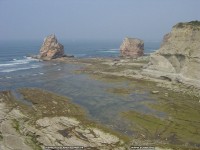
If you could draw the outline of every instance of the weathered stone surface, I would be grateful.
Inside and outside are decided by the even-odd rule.
[[[119,138],[108,133],[106,133],[96,128],[85,128],[85,127],[81,125],[81,123],[74,118],[64,117],[54,117],[50,118],[46,117],[36,121],[37,127],[39,129],[33,128],[28,128],[35,131],[36,131],[37,136],[37,140],[44,145],[52,145],[59,146],[68,145],[73,146],[80,145],[78,146],[104,147],[108,147],[105,145],[114,145],[120,142],[122,142]],[[58,144],[57,141],[61,141]]]
[[[10,110],[10,108],[3,102],[3,98],[1,102],[0,100],[0,150],[32,150],[32,148],[28,145],[27,144],[24,136],[20,135],[21,134],[17,131],[18,127],[15,128],[14,126],[18,123],[17,119],[19,119],[19,120],[23,117],[25,117],[19,110],[15,109]],[[0,96],[1,98],[1,94]]]
[[[34,115],[28,117],[22,112],[20,107],[17,109],[11,105],[5,102],[9,101],[12,97],[10,93],[0,92],[0,119],[0,136],[0,150],[9,150],[18,149],[23,150],[44,149],[45,146],[76,146],[91,147],[94,149],[100,149],[104,150],[111,149],[121,150],[126,149],[124,146],[124,142],[116,136],[106,132],[101,129],[95,127],[91,127],[85,124],[81,121],[75,118],[66,116],[54,116],[52,115],[48,117],[43,117],[39,118],[32,123],[30,123]],[[49,110],[56,105],[62,105],[59,100],[56,104],[52,102],[53,106],[49,105]],[[40,103],[38,110],[41,113],[41,105]],[[65,103],[65,104],[67,108],[67,103]]]
[[[40,50],[40,55],[38,56],[42,59],[46,59],[48,60],[57,58],[65,56],[64,55],[64,46],[58,42],[56,37],[53,33],[53,35],[50,35],[45,38],[42,46]]]
[[[158,91],[151,91],[152,94],[158,94],[160,92]]]
[[[144,55],[144,42],[142,40],[134,38],[125,38],[123,42],[120,47],[120,55],[123,57],[131,57],[136,58]]]
[[[165,77],[175,81],[181,82],[194,85],[196,86],[200,86],[200,23],[196,21],[192,21],[194,22],[184,23],[180,23],[176,25],[173,27],[171,32],[164,36],[163,42],[159,50],[152,54],[151,57],[151,62],[146,67],[143,71],[143,73],[154,77]]]
[[[22,138],[17,136],[11,135],[6,135],[8,136],[4,136],[4,140],[5,146],[9,148],[9,149],[24,150],[32,150],[32,148],[31,148],[27,145],[25,144],[25,140]]]

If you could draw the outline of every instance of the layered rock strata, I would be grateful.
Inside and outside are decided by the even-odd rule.
[[[120,47],[120,55],[123,57],[131,57],[136,58],[144,55],[144,42],[142,40],[135,38],[125,38],[123,42]]]
[[[155,77],[162,78],[170,80],[194,85],[195,86],[200,87],[200,22],[196,21],[192,21],[192,22],[183,23],[179,23],[172,28],[172,31],[164,36],[163,42],[159,50],[152,54],[150,63],[143,69],[143,74],[149,75],[153,77]]]
[[[64,46],[58,42],[58,41],[55,35],[53,34],[51,35],[50,35],[45,38],[40,50],[39,58],[42,59],[47,59],[49,60],[62,57],[64,56]]]
[[[83,111],[79,107],[74,104],[70,103],[66,98],[49,92],[37,89],[24,89],[22,93],[23,93],[23,100],[32,103],[28,105],[24,103],[17,99],[13,93],[9,91],[4,91],[0,92],[0,150],[38,150],[43,149],[52,150],[53,148],[49,148],[45,148],[46,145],[51,147],[58,146],[60,148],[55,148],[53,149],[59,149],[64,146],[73,147],[81,147],[79,149],[86,149],[105,150],[109,149],[122,150],[126,149],[124,146],[125,143],[118,137],[100,128],[92,122],[84,118]],[[24,99],[25,97],[30,99],[28,100]]]

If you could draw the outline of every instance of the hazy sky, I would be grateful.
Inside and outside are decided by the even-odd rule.
[[[182,22],[194,20],[200,20],[200,0],[0,0],[0,40],[19,39],[42,39],[48,34],[55,33],[59,39],[69,39],[73,40],[80,39],[111,39],[116,40],[123,39],[125,36],[136,37],[149,41],[162,40],[163,35],[170,31],[172,26],[178,22]]]

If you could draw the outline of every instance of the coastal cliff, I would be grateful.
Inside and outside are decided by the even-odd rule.
[[[192,22],[183,23],[179,23],[175,25],[172,29],[172,31],[164,36],[163,41],[159,50],[152,54],[151,57],[150,63],[143,69],[143,74],[148,75],[154,77],[161,78],[193,85],[200,87],[200,22],[196,21],[190,21]]]
[[[55,35],[53,34],[48,36],[44,39],[44,41],[40,50],[39,58],[42,59],[49,60],[62,57],[64,56],[64,46],[58,42],[58,41]]]
[[[136,58],[144,55],[144,42],[142,40],[135,38],[125,38],[123,42],[120,47],[120,55],[123,57],[131,57]]]

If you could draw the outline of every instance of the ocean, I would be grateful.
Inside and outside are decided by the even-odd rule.
[[[110,125],[119,130],[127,130],[124,121],[120,121],[120,117],[116,115],[120,112],[126,110],[138,109],[139,111],[150,112],[152,111],[143,104],[146,101],[154,101],[148,96],[148,92],[143,94],[135,93],[131,94],[128,96],[122,96],[107,92],[107,89],[114,88],[127,88],[128,84],[127,82],[117,83],[108,83],[91,79],[91,77],[86,74],[76,74],[73,72],[83,66],[78,65],[52,62],[41,62],[28,56],[32,54],[38,54],[42,42],[34,41],[8,41],[6,42],[0,42],[0,91],[9,90],[16,92],[20,88],[39,88],[54,92],[68,97],[75,103],[80,105],[86,109],[90,118],[105,124]],[[62,41],[65,48],[65,52],[70,55],[81,58],[100,57],[110,57],[114,58],[119,56],[119,50],[120,42],[75,42],[68,42]],[[159,48],[160,42],[146,42],[145,47],[145,53],[151,53]]]
[[[28,56],[32,55],[35,55],[39,53],[39,50],[42,44],[42,41],[6,41],[4,42],[0,41],[0,73],[16,71],[29,69],[33,69],[41,66],[36,61],[32,59]],[[76,57],[82,58],[99,57],[118,57],[119,55],[119,49],[121,42],[119,41],[66,41],[61,41],[61,43],[63,43],[65,49],[65,53],[69,55],[73,55]],[[145,52],[146,54],[151,53],[159,48],[160,44],[160,42],[145,42]]]

